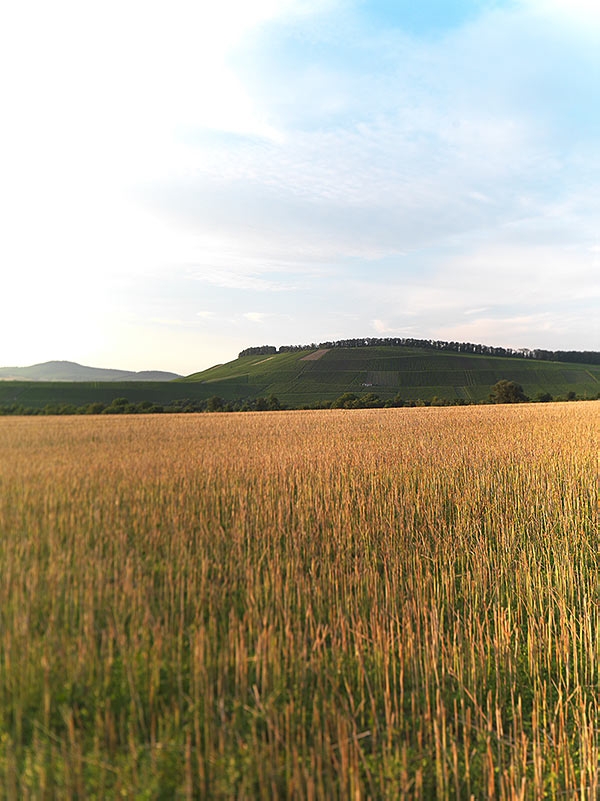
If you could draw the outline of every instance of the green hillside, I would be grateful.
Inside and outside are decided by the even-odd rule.
[[[53,404],[68,404],[77,407],[99,402],[109,404],[117,398],[125,397],[132,403],[147,401],[161,405],[183,398],[188,398],[194,400],[203,399],[215,393],[208,392],[203,384],[193,385],[183,387],[170,381],[166,382],[114,381],[75,382],[15,381],[0,381],[0,407],[15,404],[25,407],[40,409]]]
[[[493,385],[501,379],[516,381],[522,385],[527,395],[534,397],[539,393],[550,393],[554,398],[574,391],[580,397],[596,397],[600,389],[600,366],[433,351],[419,348],[385,346],[348,348],[338,347],[328,350],[319,358],[308,358],[317,351],[306,350],[265,355],[249,355],[174,382],[204,386],[210,394],[232,400],[237,398],[275,395],[286,404],[296,406],[334,399],[347,391],[360,395],[371,391],[384,400],[400,394],[405,400],[428,399],[435,397],[481,401],[487,398]]]
[[[596,398],[600,390],[600,366],[465,354],[399,346],[370,346],[366,347],[333,348],[323,353],[314,349],[265,355],[248,355],[176,381],[160,382],[84,382],[0,381],[0,408],[15,404],[36,409],[55,404],[79,407],[98,402],[109,404],[116,398],[125,397],[132,403],[147,401],[165,406],[184,399],[200,401],[216,395],[228,401],[253,399],[274,394],[286,406],[300,407],[334,399],[347,392],[358,394],[374,393],[384,401],[399,395],[405,400],[430,400],[435,396],[452,400],[479,401],[487,399],[492,386],[501,379],[516,381],[522,385],[527,395],[533,398],[539,393],[549,393],[556,398],[575,392],[579,397]]]

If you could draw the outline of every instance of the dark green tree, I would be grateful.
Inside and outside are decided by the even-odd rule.
[[[279,399],[272,393],[267,400],[268,405],[268,409],[272,411],[277,411],[281,409],[281,405]]]
[[[378,408],[384,405],[380,400],[379,396],[372,392],[364,394],[360,397],[358,403],[361,408]]]
[[[503,379],[495,384],[489,397],[493,403],[513,403],[524,402],[530,399],[525,394],[522,386],[516,382]]]
[[[331,405],[331,408],[357,408],[359,399],[355,393],[347,392],[334,400]]]
[[[86,409],[86,414],[99,414],[103,412],[106,407],[106,404],[99,402],[93,402],[88,405]]]
[[[128,412],[129,402],[128,398],[121,397],[113,399],[110,405],[105,408],[102,412],[102,414],[123,414]]]
[[[224,406],[224,402],[222,398],[215,395],[208,398],[206,407],[208,412],[213,412],[222,411]]]

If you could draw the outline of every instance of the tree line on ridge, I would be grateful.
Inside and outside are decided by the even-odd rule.
[[[554,351],[542,349],[531,349],[523,348],[517,349],[484,345],[475,343],[399,337],[367,337],[312,343],[308,345],[284,345],[280,346],[266,345],[246,348],[239,353],[237,357],[260,355],[273,355],[281,353],[320,349],[371,347],[389,346],[419,348],[430,350],[498,357],[503,357],[590,364],[600,364],[600,351]]]

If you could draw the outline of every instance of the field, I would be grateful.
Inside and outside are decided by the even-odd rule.
[[[71,404],[77,407],[97,402],[102,402],[108,405],[116,398],[125,397],[131,402],[150,401],[157,404],[168,404],[174,400],[185,398],[194,400],[207,398],[216,393],[208,391],[202,384],[186,386],[171,381],[167,382],[119,382],[115,381],[101,382],[0,381],[0,406],[7,406],[16,403],[22,406],[41,409],[48,404]]]
[[[436,351],[409,347],[373,346],[351,348],[333,348],[316,360],[306,359],[313,351],[285,352],[270,356],[259,355],[245,356],[179,380],[164,382],[121,381],[99,382],[0,381],[0,407],[14,404],[35,409],[58,404],[78,407],[97,402],[109,404],[116,398],[124,397],[134,404],[144,400],[163,406],[182,399],[198,401],[218,396],[228,401],[255,399],[272,394],[291,409],[335,399],[348,391],[358,395],[373,392],[384,401],[399,395],[406,401],[429,400],[435,397],[468,402],[486,401],[493,385],[503,379],[520,382],[529,398],[543,392],[564,400],[570,391],[585,399],[595,399],[600,391],[600,366]]]
[[[346,392],[361,393],[374,392],[384,400],[399,394],[406,400],[428,400],[434,397],[480,402],[487,399],[492,386],[501,379],[512,380],[522,384],[527,395],[533,398],[539,393],[549,393],[555,397],[566,397],[570,390],[583,397],[595,398],[600,390],[600,366],[435,351],[402,346],[370,346],[372,347],[334,348],[315,361],[305,359],[311,351],[286,352],[267,357],[262,355],[244,356],[228,363],[177,381],[187,387],[202,385],[212,394],[228,398],[275,394],[282,401],[297,408],[323,400],[332,400]]]
[[[93,798],[502,799],[564,798],[595,799],[600,796],[600,571],[598,520],[598,401],[588,403],[377,410],[118,417],[0,418],[0,797],[11,799]]]

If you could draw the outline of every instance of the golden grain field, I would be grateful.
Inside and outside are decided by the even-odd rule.
[[[120,417],[0,418],[0,799],[117,798],[478,799],[600,799],[600,567],[598,517],[599,402],[478,407]]]

